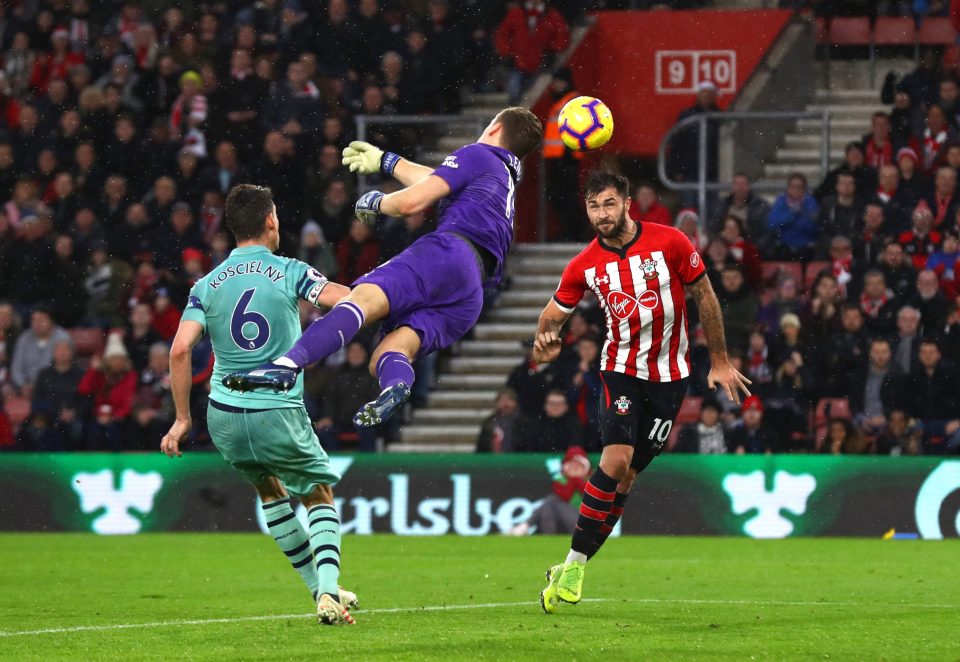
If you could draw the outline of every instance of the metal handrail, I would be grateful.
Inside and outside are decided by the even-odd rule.
[[[659,146],[657,168],[661,183],[669,189],[677,191],[697,191],[700,219],[706,219],[707,208],[707,192],[725,189],[730,184],[722,182],[707,182],[707,121],[765,120],[774,121],[812,119],[821,119],[821,177],[825,177],[829,170],[830,162],[830,128],[831,112],[827,108],[820,111],[756,111],[704,112],[684,119],[678,122],[665,133]],[[698,176],[696,182],[678,182],[671,180],[666,171],[666,151],[672,138],[681,130],[695,124],[699,124],[698,149]],[[753,188],[757,190],[778,190],[782,185],[775,187],[756,183]]]
[[[357,139],[362,141],[366,140],[368,126],[378,124],[401,125],[432,125],[455,124],[474,124],[478,137],[491,118],[485,119],[479,115],[474,116],[468,115],[356,115],[355,119],[357,135]],[[358,178],[358,189],[361,193],[367,190],[367,177],[361,174]]]

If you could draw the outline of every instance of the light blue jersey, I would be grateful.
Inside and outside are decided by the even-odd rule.
[[[284,354],[302,336],[298,302],[301,298],[315,305],[328,280],[316,270],[300,261],[275,255],[263,246],[249,246],[233,250],[228,258],[209,274],[196,283],[191,290],[183,319],[201,323],[211,339],[215,356],[210,399],[222,404],[249,409],[293,408],[303,406],[303,375],[299,376],[295,387],[284,394],[258,390],[244,393],[231,391],[222,385],[222,378],[232,371],[253,369]]]

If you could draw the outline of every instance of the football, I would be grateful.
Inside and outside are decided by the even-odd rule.
[[[608,107],[599,99],[587,96],[579,96],[567,102],[561,110],[558,119],[560,136],[563,141],[571,150],[584,151],[600,148],[608,142],[612,136],[614,126],[612,114]]]

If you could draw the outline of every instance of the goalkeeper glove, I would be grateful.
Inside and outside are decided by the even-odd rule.
[[[366,193],[358,199],[355,205],[355,213],[358,219],[368,224],[374,225],[380,213],[380,208],[381,202],[384,196],[382,192],[373,190]]]
[[[352,141],[343,151],[342,164],[348,167],[351,172],[363,175],[368,175],[380,172],[385,175],[392,176],[396,164],[400,160],[400,156],[392,152],[386,152],[369,143],[361,141]]]

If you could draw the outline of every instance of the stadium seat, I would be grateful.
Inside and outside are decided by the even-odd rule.
[[[10,420],[10,424],[14,429],[18,428],[29,418],[31,411],[31,402],[29,398],[15,397],[5,401],[4,405],[4,409]]]
[[[913,46],[916,41],[916,28],[913,19],[908,17],[879,17],[875,23],[873,35],[873,43],[877,46]]]
[[[99,354],[103,351],[105,341],[103,331],[98,328],[74,328],[69,331],[74,343],[76,354],[81,357],[87,357]]]
[[[676,419],[676,423],[675,427],[679,427],[686,424],[698,421],[700,413],[703,397],[686,397],[683,401]]]
[[[821,398],[817,404],[814,413],[814,423],[812,427],[815,432],[815,447],[818,452],[826,437],[829,421],[836,418],[848,420],[852,418],[848,398]]]
[[[803,292],[809,292],[813,284],[818,276],[822,271],[831,267],[830,261],[810,261],[805,268],[802,286]]]
[[[816,40],[817,44],[826,44],[829,40],[829,32],[827,23],[825,19],[821,17],[815,18]]]
[[[955,74],[960,64],[960,48],[956,45],[951,45],[945,49],[942,61],[942,68],[944,72],[952,72]]]
[[[763,263],[762,268],[762,278],[765,285],[775,287],[780,277],[785,275],[793,278],[799,287],[803,284],[803,272],[802,265],[798,262],[772,262],[768,261]]]
[[[946,46],[953,45],[956,40],[956,32],[949,18],[943,17],[931,17],[923,20],[918,31],[918,41],[920,45],[941,45]]]
[[[869,46],[872,42],[872,36],[869,17],[836,17],[829,23],[829,43],[833,46]]]

